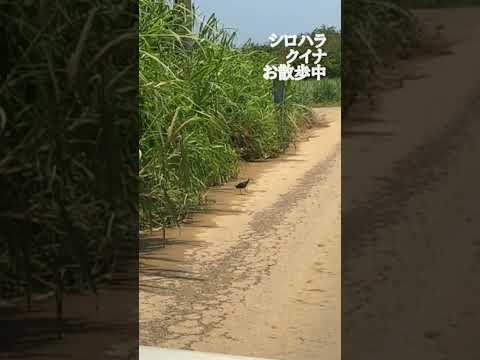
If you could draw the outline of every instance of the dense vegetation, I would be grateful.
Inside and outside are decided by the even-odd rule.
[[[318,87],[287,84],[288,99],[281,109],[272,103],[271,82],[262,79],[264,64],[276,61],[275,55],[249,44],[239,48],[234,47],[234,34],[224,30],[213,16],[199,24],[198,31],[191,31],[193,23],[197,21],[195,14],[180,6],[172,7],[163,2],[142,0],[140,4],[140,136],[142,225],[166,226],[179,223],[200,203],[201,195],[209,186],[223,183],[237,173],[239,161],[273,157],[282,152],[293,138],[298,130],[309,121],[309,111],[304,105],[313,100],[325,89],[329,92],[338,88],[338,82],[331,83],[337,87]],[[302,98],[300,91],[293,90],[300,90],[309,95]],[[334,96],[329,94],[328,102],[333,101]]]
[[[63,292],[95,290],[97,278],[115,270],[121,249],[126,247],[130,254],[136,253],[137,217],[137,175],[136,127],[137,53],[130,51],[136,40],[135,2],[124,2],[113,9],[99,1],[87,0],[73,6],[65,2],[4,2],[1,14],[3,40],[0,97],[0,185],[1,189],[0,222],[0,297],[10,299],[25,295],[29,308],[33,293],[52,293],[56,294],[58,317],[62,314]]]
[[[297,81],[291,84],[292,101],[321,106],[339,106],[341,102],[341,82],[340,78],[327,78],[320,81],[313,80]]]
[[[342,47],[343,51],[342,78],[342,104],[344,115],[348,113],[351,105],[359,95],[370,95],[379,71],[383,69],[389,69],[400,58],[406,58],[411,55],[412,49],[417,46],[421,36],[419,24],[413,14],[405,8],[391,1],[371,0],[346,0],[343,4],[343,29]]]

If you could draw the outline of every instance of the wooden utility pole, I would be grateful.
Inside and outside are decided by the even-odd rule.
[[[285,109],[286,101],[285,103],[286,97],[286,86],[285,81],[281,81],[275,78],[272,83],[272,89],[273,101],[277,118],[277,123],[281,142],[282,142],[283,147],[286,143],[286,120],[285,116],[286,114]]]
[[[175,0],[175,5],[177,6],[181,6],[186,10],[185,17],[188,20],[186,25],[190,31],[193,31],[193,25],[192,12],[193,8],[192,4],[192,0]]]

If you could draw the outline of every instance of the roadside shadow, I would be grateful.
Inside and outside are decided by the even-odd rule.
[[[342,137],[349,137],[362,136],[383,137],[391,137],[395,134],[391,131],[373,131],[363,130],[365,131],[357,130],[346,130],[342,131]]]
[[[222,208],[208,208],[210,209],[206,209],[200,213],[209,214],[223,215],[227,214],[236,215],[245,213],[245,211],[232,209]],[[240,195],[240,193],[237,194]]]
[[[365,115],[361,115],[359,116],[352,116],[348,118],[348,124],[352,126],[349,127],[352,127],[356,125],[370,124],[375,123],[384,123],[389,122],[389,120],[382,118],[378,118],[373,116]]]
[[[74,356],[68,352],[68,348],[60,352],[56,346],[62,344],[62,339],[59,339],[58,332],[58,323],[53,312],[39,310],[28,313],[18,311],[12,312],[10,309],[8,313],[1,312],[2,325],[0,328],[1,350],[2,354],[1,359],[5,354],[7,359],[68,359]],[[112,333],[125,334],[131,330],[133,326],[126,324],[116,324],[94,323],[85,320],[79,317],[64,318],[62,326],[63,337],[65,338],[76,335],[80,335],[90,342],[98,336],[95,334],[108,333]],[[91,350],[87,341],[85,342],[85,355],[91,354]],[[105,350],[108,350],[109,343],[104,343]],[[80,354],[74,354],[76,358]]]

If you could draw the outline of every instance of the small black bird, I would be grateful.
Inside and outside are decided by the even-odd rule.
[[[250,180],[251,179],[246,179],[248,180],[239,183],[235,186],[236,188],[242,190],[242,189],[246,189],[247,186]]]

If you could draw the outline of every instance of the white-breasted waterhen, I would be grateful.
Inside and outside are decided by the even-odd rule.
[[[248,180],[239,183],[235,186],[238,190],[239,188],[241,192],[242,189],[246,189],[246,186],[247,188],[249,181],[250,183],[250,179],[246,179]]]

